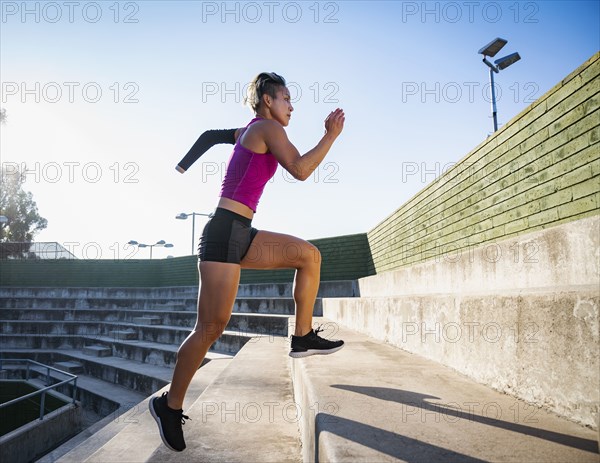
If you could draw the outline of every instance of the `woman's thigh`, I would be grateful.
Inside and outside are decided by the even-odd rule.
[[[214,325],[215,329],[219,327],[223,329],[229,320],[237,293],[240,276],[240,265],[238,264],[207,261],[199,262],[200,282],[200,291],[198,301],[198,316],[196,330],[199,324],[205,325]]]
[[[256,269],[297,268],[312,264],[320,265],[321,257],[317,248],[309,242],[290,235],[260,230],[258,231],[241,263],[241,268]]]

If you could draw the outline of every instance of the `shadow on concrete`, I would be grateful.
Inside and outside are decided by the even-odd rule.
[[[328,432],[403,461],[410,463],[448,462],[457,463],[483,463],[487,461],[479,459],[395,433],[352,420],[325,413],[319,413],[316,418],[315,445],[315,462],[319,462],[319,437],[321,432]]]
[[[531,436],[592,453],[598,454],[598,441],[578,437],[534,427],[516,422],[506,421],[476,414],[471,411],[465,411],[443,404],[429,402],[428,399],[441,400],[437,397],[406,390],[379,387],[366,387],[336,384],[331,387],[366,395],[383,400],[400,403],[412,408],[406,408],[407,414],[413,415],[417,408],[421,410],[426,419],[426,413],[432,415],[436,414],[445,416],[449,423],[462,419],[471,421]],[[531,423],[537,423],[533,413],[523,418]]]

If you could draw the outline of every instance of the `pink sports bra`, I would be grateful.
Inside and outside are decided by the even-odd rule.
[[[269,152],[265,153],[256,153],[244,147],[240,142],[241,135],[235,145],[228,163],[227,171],[223,180],[220,196],[228,198],[239,202],[247,206],[256,212],[257,206],[266,184],[273,176],[277,170],[278,162],[274,156]],[[259,120],[263,120],[263,118],[258,117],[251,120],[247,127]]]

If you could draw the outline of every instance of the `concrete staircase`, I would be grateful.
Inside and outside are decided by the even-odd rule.
[[[301,462],[446,462],[599,462],[597,432],[476,382],[448,367],[344,327],[332,320],[316,317],[313,326],[322,326],[324,337],[345,339],[346,347],[334,355],[292,359],[288,356],[289,342],[287,337],[267,332],[249,337],[233,357],[224,355],[223,361],[211,360],[196,373],[186,397],[183,410],[191,418],[184,427],[187,449],[180,453],[171,452],[162,444],[154,421],[148,411],[149,397],[116,415],[110,415],[38,462],[44,463],[57,462]],[[107,376],[107,382],[131,366],[131,377],[154,376],[167,367],[115,356],[105,357],[72,349],[51,350],[81,363],[86,373],[96,364],[96,374]],[[244,294],[236,303],[237,313],[265,316],[283,295],[264,296],[261,303]],[[169,374],[163,384],[147,394],[159,394],[168,389]],[[114,340],[117,344],[151,342],[147,341]],[[240,288],[242,293],[256,288]],[[138,327],[161,326],[142,324]],[[353,288],[350,296],[358,296]],[[150,306],[138,310],[151,311]]]
[[[314,319],[325,328],[323,335],[345,339],[346,347],[334,355],[294,359],[288,357],[289,346],[287,338],[258,338],[247,343],[226,367],[204,388],[197,386],[205,377],[204,368],[199,370],[186,397],[183,410],[192,419],[184,425],[187,449],[180,453],[170,451],[161,442],[155,423],[147,410],[148,398],[138,406],[134,422],[110,424],[56,461],[63,463],[100,462],[304,462],[502,462],[598,462],[597,432],[474,382],[449,368],[337,325],[332,320]]]
[[[30,358],[79,375],[77,397],[84,407],[87,425],[107,423],[100,418],[136,414],[142,400],[168,384],[176,359],[176,352],[196,321],[197,288],[176,287],[172,288],[0,288],[0,353],[3,358]],[[240,285],[232,317],[224,333],[212,346],[202,366],[203,378],[198,384],[204,387],[221,372],[246,343],[262,339],[273,340],[287,335],[288,320],[294,313],[291,284]],[[323,282],[315,308],[316,315],[322,312],[321,296],[353,296],[356,282]],[[56,459],[76,443],[77,438],[54,452],[47,458]],[[57,382],[59,378],[52,376],[43,381]],[[69,395],[69,386],[60,391]]]

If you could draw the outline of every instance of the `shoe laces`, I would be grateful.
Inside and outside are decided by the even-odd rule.
[[[314,331],[316,336],[318,336],[318,333],[322,332],[325,330],[321,328],[323,325],[319,325],[319,327]]]
[[[193,420],[190,418],[181,411],[180,414],[181,420],[181,424],[183,425],[185,424],[185,420],[191,420],[189,421]],[[165,399],[166,401],[167,397],[167,393],[165,390],[162,395]]]

